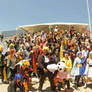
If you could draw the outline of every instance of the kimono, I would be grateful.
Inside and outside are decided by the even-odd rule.
[[[81,59],[78,57],[76,57],[74,61],[73,67],[71,71],[71,75],[74,76],[80,75],[80,67],[77,67],[77,64],[81,64]]]

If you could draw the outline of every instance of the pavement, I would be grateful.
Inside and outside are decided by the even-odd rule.
[[[71,84],[71,92],[92,92],[92,83],[87,85],[89,86],[85,89],[83,86],[79,87],[80,90],[77,90],[73,88],[73,84]],[[43,91],[41,92],[54,92],[50,90],[50,84],[48,80],[46,80],[43,86]],[[39,83],[34,83],[36,84],[32,84],[29,92],[38,92],[38,89]],[[4,84],[0,83],[0,92],[9,92],[7,90],[8,84]],[[62,89],[61,88],[62,92],[66,92],[64,91],[66,90]]]

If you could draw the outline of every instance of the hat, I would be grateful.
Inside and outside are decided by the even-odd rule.
[[[77,55],[78,57],[81,53],[82,56],[82,52],[80,50],[78,53],[77,51]]]
[[[39,47],[41,46],[37,45],[32,48],[36,49],[34,48],[41,48]]]
[[[14,79],[15,80],[19,79],[23,80],[23,77],[20,73],[16,75]]]
[[[10,47],[14,47],[14,44],[12,43],[8,46]]]
[[[29,61],[26,60],[22,62],[22,65],[29,67],[30,65]]]
[[[59,72],[63,72],[64,70],[65,67],[66,69],[66,66],[64,62],[62,61],[61,61],[57,63],[58,69]]]
[[[49,52],[50,51],[48,47],[46,46],[44,46],[43,49],[43,51],[45,51]]]

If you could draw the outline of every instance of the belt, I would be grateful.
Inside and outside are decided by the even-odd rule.
[[[80,67],[78,68],[82,67],[82,64],[77,64],[77,67]]]
[[[92,67],[92,65],[89,65],[89,67]]]

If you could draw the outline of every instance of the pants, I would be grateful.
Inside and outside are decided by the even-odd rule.
[[[5,67],[1,66],[0,67],[1,76],[2,82],[4,81],[3,70],[3,68]]]
[[[43,84],[46,78],[47,76],[50,82],[50,85],[52,90],[55,90],[54,81],[54,77],[52,73],[50,72],[44,72],[44,73],[40,75],[40,81],[39,86],[39,90],[42,90]]]
[[[57,87],[59,91],[61,88],[62,87],[64,87],[62,86],[66,84],[67,85],[67,89],[70,89],[70,81],[69,80],[65,80],[64,78],[63,82],[64,80],[64,84],[60,82],[57,83]]]
[[[10,69],[11,75],[10,74],[10,79],[13,80],[15,76],[17,69],[16,71],[16,67],[15,69]]]
[[[17,69],[15,68],[13,69],[9,67],[7,69],[7,76],[8,80],[13,80],[17,71]]]
[[[79,76],[75,76],[75,84],[78,88],[79,84],[79,83],[81,75],[77,75]]]

